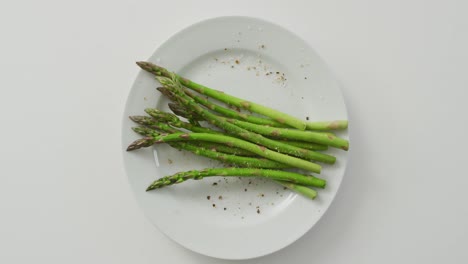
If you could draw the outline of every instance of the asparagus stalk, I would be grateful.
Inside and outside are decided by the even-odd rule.
[[[207,133],[223,134],[223,133],[207,128],[202,127],[181,121],[176,115],[158,110],[158,109],[151,108],[147,108],[146,107],[145,112],[158,121],[163,122],[165,121],[172,125],[176,127],[183,128],[194,132]]]
[[[239,148],[231,147],[218,143],[214,143],[201,141],[199,142],[193,142],[193,145],[206,149],[216,152],[225,153],[223,154],[228,154],[245,157],[257,157],[259,156],[253,153]]]
[[[288,166],[284,164],[270,160],[261,158],[246,157],[231,155],[223,153],[218,152],[191,144],[187,142],[172,142],[168,144],[177,149],[181,149],[189,151],[197,155],[206,157],[220,161],[229,164],[236,165],[240,167],[264,168],[277,169],[283,168],[287,168]],[[158,136],[161,135],[154,130],[149,128],[143,127],[133,127],[132,129],[137,133],[144,136]]]
[[[203,156],[241,167],[265,168],[274,169],[285,168],[285,165],[277,162],[265,159],[251,158],[246,158],[233,155],[224,154],[198,147],[192,144],[184,142],[173,142],[169,144],[173,147],[179,149],[183,149],[191,152],[197,155]],[[294,184],[289,182],[279,181],[274,180],[279,184],[289,189],[306,197],[311,199],[315,199],[318,193],[314,190],[303,186]],[[145,127],[134,127],[133,130],[141,135],[146,136],[154,135],[158,134],[155,130]]]
[[[176,75],[177,79],[181,82],[181,84],[191,89],[200,93],[237,107],[243,108],[252,112],[258,113],[271,118],[279,122],[301,130],[306,130],[306,122],[292,116],[270,108],[239,98],[227,94],[207,87]],[[171,79],[173,75],[165,68],[146,62],[137,62],[137,65],[143,69],[158,76],[163,76]]]
[[[289,182],[281,181],[276,181],[285,187],[295,192],[302,194],[302,195],[311,199],[315,199],[317,195],[317,192],[314,190],[305,186],[294,184]]]
[[[336,161],[335,157],[328,155],[325,158],[324,154],[301,148],[266,138],[259,134],[251,132],[247,130],[225,121],[223,119],[198,105],[193,99],[189,97],[182,91],[177,79],[172,80],[165,77],[156,77],[163,85],[172,89],[178,98],[178,101],[188,107],[195,112],[214,125],[219,127],[243,139],[250,141],[268,148],[273,149],[279,152],[288,154],[308,160],[316,160],[332,164]]]
[[[279,128],[259,125],[235,119],[229,119],[219,116],[218,117],[226,122],[229,122],[237,126],[262,135],[279,138],[283,138],[303,141],[322,144],[343,149],[344,150],[348,150],[349,146],[349,142],[330,133],[307,131],[293,130],[295,129]],[[152,116],[156,118],[176,123],[181,127],[191,130],[191,124],[185,124],[176,116],[172,114],[160,111],[156,109],[146,109],[145,111]],[[209,129],[202,129],[192,130],[198,132],[209,133]]]
[[[187,119],[191,119],[197,121],[203,121],[203,118],[199,117],[199,116],[192,112],[187,110],[186,108],[181,105],[177,103],[169,103],[168,105],[172,112],[177,115],[183,117]]]
[[[148,147],[156,143],[172,142],[177,141],[206,141],[225,144],[229,146],[237,147],[251,152],[263,157],[294,167],[306,170],[313,172],[320,173],[321,169],[320,165],[301,159],[283,154],[252,143],[244,140],[228,136],[205,133],[174,133],[172,134],[163,134],[159,136],[146,137],[135,141],[127,147],[127,151],[135,150],[144,147]]]
[[[334,147],[343,149],[344,150],[348,150],[349,146],[349,142],[332,134],[323,133],[319,132],[307,131],[302,131],[293,129],[283,128],[278,128],[258,125],[235,119],[229,119],[220,117],[223,121],[231,123],[237,126],[262,135],[278,138],[282,138],[317,143]]]
[[[327,150],[329,146],[320,144],[302,141],[290,140],[278,140],[278,141],[294,146],[306,149],[313,150]],[[200,117],[192,112],[187,111],[186,108],[177,103],[169,103],[169,108],[177,115],[188,119],[189,118],[199,121],[203,120],[204,119]],[[161,87],[157,89],[159,90],[161,88],[167,89],[168,88],[162,87]]]
[[[284,128],[288,126],[271,119],[255,116],[247,113],[243,113],[227,108],[218,105],[200,96],[198,96],[186,89],[183,89],[185,93],[192,98],[197,102],[211,110],[212,110],[227,117],[233,118],[260,125],[264,125],[274,127],[279,127]],[[307,129],[320,131],[335,130],[346,129],[348,125],[348,121],[344,120],[337,120],[333,121],[326,121],[306,122]],[[176,103],[172,103],[169,107],[173,110],[175,114],[185,117],[198,118],[192,113],[190,113],[183,108],[183,107]],[[173,101],[175,100],[175,96],[170,92],[170,90],[164,87],[158,87],[157,89],[164,94]]]
[[[186,89],[183,91],[189,96],[195,100],[195,101],[211,110],[228,117],[246,121],[251,123],[276,127],[289,127],[286,125],[281,123],[274,120],[255,116],[250,114],[245,113],[241,113],[218,105],[213,103],[202,97],[198,96]],[[175,97],[169,89],[164,87],[159,87],[158,90],[165,95],[170,99],[174,101]],[[180,112],[180,106],[176,111]]]
[[[306,122],[294,117],[276,110],[251,102],[226,94],[221,91],[215,90],[189,80],[178,75],[176,76],[182,84],[188,88],[195,91],[231,105],[248,110],[252,112],[258,113],[271,118],[279,124],[284,124],[302,130],[308,129],[315,130],[340,130],[348,128],[348,120],[323,121],[315,122]],[[160,66],[147,62],[137,62],[137,65],[143,69],[157,76],[171,77],[172,73]],[[259,125],[269,123],[268,119],[263,120],[256,119]],[[247,121],[255,123],[253,118]],[[236,118],[233,115],[228,117]],[[244,117],[238,116],[242,119]],[[219,108],[218,110],[224,111]],[[203,104],[201,101],[199,103]]]
[[[136,123],[145,126],[149,127],[153,129],[163,131],[169,133],[178,133],[182,131],[180,131],[170,126],[165,123],[160,122],[156,122],[153,118],[146,116],[129,116],[130,119]]]
[[[300,141],[282,140],[277,140],[277,141],[294,146],[301,148],[317,151],[326,150],[328,149],[328,146],[326,145],[319,144],[315,143]]]
[[[235,111],[234,110],[217,105],[202,97],[198,96],[186,89],[183,91],[189,96],[202,105],[210,109],[223,115],[228,117],[246,121],[252,123],[260,125],[265,125],[275,127],[289,127],[283,123],[279,122],[275,120],[256,116],[247,113],[243,113]],[[305,122],[306,126],[306,129],[311,130],[323,131],[332,130],[340,130],[348,128],[348,120],[335,120],[333,121],[325,121]]]
[[[203,148],[224,153],[227,154],[231,154],[241,156],[256,156],[255,154],[245,150],[239,148],[231,147],[227,146],[223,144],[212,143],[200,141],[201,142],[194,142],[193,144]],[[161,131],[168,133],[178,133],[183,132],[176,129],[164,123],[156,122],[153,118],[145,116],[130,116],[130,119],[136,123],[156,130]]]
[[[322,188],[324,188],[326,184],[325,180],[311,176],[308,176],[296,173],[276,170],[241,168],[208,168],[210,169],[199,170],[195,170],[184,172],[180,172],[173,175],[160,178],[149,185],[146,191],[152,190],[180,183],[191,179],[196,180],[200,180],[206,177],[219,176],[227,177],[231,176],[240,177],[263,177],[275,180],[284,181],[307,186],[312,186]]]
[[[336,120],[332,121],[322,121],[306,122],[306,128],[309,130],[315,130],[319,131],[330,130],[343,130],[348,128],[348,121],[346,120]]]
[[[349,148],[349,142],[330,133],[308,131],[304,131],[292,129],[273,127],[251,123],[232,118],[228,119],[223,117],[218,117],[223,119],[225,122],[229,122],[237,126],[262,135],[280,138],[290,139],[322,144],[346,150]],[[162,89],[160,86],[158,90],[164,94],[176,99],[177,95],[171,93],[169,88]],[[154,117],[160,116],[160,118],[171,119],[164,115],[168,114],[155,109],[150,110],[157,112],[154,114],[149,114]],[[211,110],[216,105],[209,103],[208,106]],[[172,119],[180,121],[175,115]],[[195,131],[198,132],[208,132],[206,131]],[[190,97],[194,99],[195,95]]]
[[[181,121],[178,117],[173,114],[161,111],[157,109],[148,108],[144,110],[146,111],[149,115],[158,120],[164,120],[168,121],[172,125],[178,127],[184,128],[190,130],[194,132],[206,133],[223,134],[223,133],[207,128],[198,127]],[[327,163],[332,164],[336,161],[336,158],[330,155],[325,154],[316,152],[310,151],[311,155],[310,154],[311,159]],[[270,127],[266,127],[245,122],[237,120],[233,120],[239,122],[246,123],[247,125],[246,129],[249,130],[249,125],[260,128],[260,131],[253,131],[262,134],[266,134],[258,132],[265,132],[261,128],[268,129]],[[231,122],[231,119],[227,119],[222,117],[218,117],[226,122]],[[308,133],[314,133],[309,131],[305,131],[293,130],[297,132]],[[236,123],[233,124],[237,125]],[[326,138],[329,139],[330,137]]]

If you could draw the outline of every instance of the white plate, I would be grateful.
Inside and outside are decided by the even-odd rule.
[[[262,256],[276,251],[290,244],[306,233],[323,215],[335,196],[343,177],[347,158],[346,152],[338,150],[327,150],[338,158],[334,166],[324,165],[321,177],[327,179],[327,186],[314,201],[299,196],[271,182],[259,180],[214,177],[200,181],[192,181],[150,192],[144,192],[147,185],[157,178],[180,171],[217,166],[219,163],[188,153],[177,151],[165,145],[157,145],[157,151],[151,148],[125,153],[126,146],[139,137],[130,128],[135,125],[126,117],[130,115],[143,115],[146,107],[165,109],[168,101],[154,89],[159,85],[149,73],[141,71],[138,76],[129,94],[124,115],[122,135],[125,167],[131,187],[139,204],[151,222],[170,238],[188,249],[209,256],[226,259],[244,259]],[[347,119],[346,108],[338,85],[328,68],[311,47],[296,35],[277,25],[259,19],[246,17],[221,17],[196,23],[173,36],[156,50],[149,60],[195,81],[239,97],[266,105],[304,119],[317,120]],[[347,138],[347,132],[338,135]]]

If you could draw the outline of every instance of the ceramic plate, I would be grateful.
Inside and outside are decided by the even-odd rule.
[[[157,92],[158,83],[150,74],[140,71],[129,94],[123,119],[122,136],[125,168],[132,189],[138,202],[148,219],[167,236],[186,248],[205,255],[226,259],[244,259],[262,256],[276,251],[292,243],[306,233],[323,215],[335,196],[343,177],[347,159],[347,152],[333,149],[326,152],[337,156],[337,162],[334,166],[324,165],[320,176],[328,180],[326,189],[320,190],[317,200],[309,200],[287,190],[272,182],[253,178],[230,178],[214,177],[199,181],[193,181],[149,192],[144,192],[149,183],[160,177],[187,170],[221,166],[218,162],[173,149],[166,145],[129,152],[124,151],[128,144],[139,137],[130,128],[135,125],[126,117],[130,115],[143,115],[146,107],[155,107],[167,110],[168,101]],[[260,19],[245,17],[221,17],[197,23],[177,33],[158,48],[148,60],[165,67],[197,82],[239,97],[254,101],[285,112],[305,120],[326,120],[347,119],[346,107],[338,84],[326,65],[311,47],[299,37],[282,27]],[[347,138],[347,132],[342,132],[340,136]]]

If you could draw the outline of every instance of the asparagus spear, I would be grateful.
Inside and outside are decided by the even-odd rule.
[[[244,139],[277,151],[283,153],[310,160],[317,160],[332,164],[336,161],[335,157],[328,155],[324,156],[324,154],[301,148],[266,138],[261,135],[254,133],[230,123],[224,121],[223,119],[198,105],[194,100],[186,95],[181,89],[177,79],[172,80],[165,77],[157,77],[158,81],[162,83],[163,85],[172,89],[177,97],[179,102],[185,105],[211,123],[239,137]]]
[[[169,144],[175,148],[179,149],[183,149],[191,152],[197,155],[203,156],[224,162],[243,167],[264,168],[277,169],[286,167],[286,165],[273,161],[265,159],[251,158],[246,158],[233,155],[230,155],[198,147],[192,144],[184,142],[173,142]],[[315,199],[318,193],[314,190],[304,186],[298,185],[289,182],[279,181],[275,181],[278,183],[291,190],[311,199]],[[138,133],[144,136],[156,135],[158,133],[154,130],[146,127],[134,127],[133,130]]]
[[[294,167],[318,173],[321,171],[321,166],[317,164],[301,159],[273,151],[262,146],[257,145],[244,140],[228,136],[205,133],[174,133],[172,134],[164,134],[154,137],[146,137],[135,141],[128,146],[127,151],[135,150],[144,147],[148,147],[156,143],[172,142],[177,141],[206,141],[218,143],[222,143],[227,145],[244,149],[263,157]]]
[[[326,150],[328,149],[328,146],[326,145],[319,144],[315,143],[300,141],[282,140],[277,140],[277,141],[294,146],[301,148],[317,151]]]
[[[332,121],[322,121],[306,122],[306,128],[309,130],[316,130],[320,131],[327,130],[343,130],[348,128],[348,121],[346,120],[336,120]]]
[[[284,128],[288,126],[271,119],[264,118],[245,113],[238,112],[215,104],[204,98],[196,95],[185,88],[184,90],[185,93],[192,98],[197,102],[211,110],[221,114],[227,117],[233,118],[260,125],[264,125],[274,127],[280,127]],[[348,125],[347,120],[337,120],[333,121],[326,121],[306,122],[307,128],[311,130],[323,131],[330,130],[346,129]],[[188,111],[184,111],[183,107],[176,103],[172,103],[169,107],[173,110],[175,114],[185,117],[198,118]],[[173,101],[176,100],[174,95],[170,91],[170,90],[164,87],[158,87],[157,89]]]
[[[189,96],[202,105],[212,110],[228,117],[233,118],[260,125],[264,125],[274,127],[283,127],[289,127],[283,123],[276,121],[276,120],[259,117],[246,113],[239,112],[217,105],[202,97],[198,96],[186,89],[183,91]],[[307,129],[312,130],[324,131],[331,130],[335,130],[346,129],[348,125],[348,120],[336,120],[334,121],[325,121],[305,122]]]
[[[301,130],[306,130],[306,122],[303,121],[292,116],[270,108],[239,98],[215,90],[176,75],[181,84],[193,90],[234,106],[267,116],[279,122]],[[165,68],[146,62],[137,62],[137,65],[143,69],[158,76],[164,76],[162,77],[172,78],[172,74]]]
[[[280,181],[276,181],[285,187],[295,192],[302,194],[302,195],[311,199],[315,199],[317,195],[317,192],[314,190],[305,186],[300,185],[291,183],[290,182]]]
[[[160,122],[156,122],[153,118],[146,116],[129,116],[130,119],[136,123],[145,126],[149,127],[153,129],[160,130],[169,133],[178,133],[182,131],[180,131],[170,126],[165,123]]]
[[[160,178],[149,185],[146,191],[148,191],[180,183],[190,179],[196,180],[200,180],[206,177],[219,176],[227,177],[231,176],[240,177],[262,177],[299,184],[301,185],[318,187],[320,188],[324,188],[326,184],[325,180],[311,176],[308,176],[296,173],[276,170],[241,168],[208,168],[210,169],[199,170],[195,170],[184,172],[180,172],[173,175]]]
[[[317,132],[309,131],[303,131],[285,128],[278,128],[258,125],[235,119],[229,119],[220,117],[223,121],[231,123],[237,126],[259,134],[267,136],[281,138],[290,139],[322,144],[342,149],[347,151],[349,147],[349,142],[346,140],[335,136],[335,135]]]
[[[286,125],[281,123],[274,120],[255,116],[250,114],[238,112],[218,105],[213,103],[202,97],[198,96],[186,89],[184,89],[184,92],[193,99],[200,104],[208,108],[209,109],[228,117],[234,118],[261,125],[264,125],[276,127],[289,127]],[[156,88],[170,99],[174,101],[175,97],[168,88],[161,87]],[[180,112],[180,106],[176,111]]]
[[[313,150],[327,150],[329,146],[320,144],[302,141],[290,140],[276,140],[293,146],[294,146],[306,149]],[[186,108],[177,103],[169,103],[169,108],[177,115],[186,118],[191,118],[195,120],[200,121],[204,119],[200,117],[192,112],[187,111]],[[159,87],[158,90],[161,88],[168,89],[163,87]]]
[[[290,139],[318,143],[346,150],[348,150],[349,146],[349,142],[330,133],[317,132],[311,131],[305,131],[283,128],[274,127],[256,124],[253,122],[247,122],[236,119],[236,116],[230,115],[232,118],[228,119],[221,117],[227,122],[233,123],[234,125],[265,136],[273,136],[273,137]],[[189,96],[198,102],[201,100],[206,102],[205,106],[212,110],[216,109],[216,105],[211,103],[204,99],[186,92]],[[172,99],[180,101],[177,96],[171,92],[171,89],[164,87],[159,87],[158,90]],[[316,122],[316,127],[320,126],[324,124],[323,122]],[[232,111],[238,115],[241,114],[234,111]],[[203,132],[202,130],[197,132]]]
[[[157,109],[148,108],[144,110],[151,116],[157,120],[168,121],[172,125],[178,127],[184,128],[190,130],[194,132],[209,133],[219,134],[223,135],[223,133],[207,128],[198,127],[181,121],[178,117],[173,114],[161,111]],[[310,151],[310,158],[314,160],[332,164],[337,160],[333,156],[321,153]],[[221,119],[226,121],[223,122],[228,122],[231,121],[222,117],[218,117]],[[307,132],[313,133],[309,131],[303,131],[293,130],[297,132],[309,133]],[[262,128],[263,126],[246,123],[248,124]],[[250,130],[247,125],[246,129]],[[234,121],[242,122],[238,120]],[[269,128],[268,126],[264,128]],[[260,129],[262,132],[264,131]],[[329,139],[330,137],[326,138]],[[258,132],[259,131],[253,131]],[[258,134],[264,134],[260,133]]]
[[[183,117],[187,119],[191,119],[197,121],[203,121],[203,118],[190,111],[189,111],[184,107],[181,105],[177,103],[169,103],[168,105],[172,112],[177,115]]]
[[[203,148],[187,142],[172,142],[168,144],[177,149],[181,149],[189,151],[197,155],[203,156],[223,162],[229,164],[236,165],[241,167],[264,168],[273,168],[271,169],[287,168],[288,166],[284,164],[270,160],[261,158],[245,157],[226,154]],[[137,133],[144,136],[158,136],[161,135],[154,130],[149,128],[143,127],[133,127],[132,129]]]
[[[177,127],[186,129],[194,132],[207,133],[223,134],[223,133],[207,128],[202,127],[181,121],[176,115],[158,110],[158,109],[151,108],[147,108],[146,107],[145,112],[155,119],[160,122],[164,122],[165,121],[169,123],[169,124]]]
[[[199,142],[194,142],[193,145],[194,145],[215,151],[221,152],[227,154],[231,154],[241,156],[256,156],[256,154],[250,152],[239,148],[231,147],[221,144],[206,142],[201,141]],[[176,129],[164,123],[159,122],[155,122],[153,118],[145,116],[130,116],[130,119],[136,123],[154,129],[168,133],[178,133],[183,132]]]
[[[231,147],[218,143],[216,143],[200,141],[201,142],[193,142],[192,145],[193,145],[216,152],[225,153],[223,154],[228,154],[245,157],[257,157],[259,156],[253,153],[239,148]]]
[[[349,146],[349,142],[330,133],[307,131],[303,131],[292,129],[271,127],[259,125],[235,119],[230,119],[218,116],[219,119],[233,124],[237,126],[262,135],[271,137],[297,140],[321,144],[348,150]],[[176,126],[197,132],[208,133],[211,131],[214,133],[220,133],[210,129],[197,127],[187,123],[182,122],[178,117],[173,114],[161,111],[157,109],[148,108],[144,110],[150,115],[158,120],[167,121]]]

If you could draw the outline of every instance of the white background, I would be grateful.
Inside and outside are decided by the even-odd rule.
[[[467,170],[468,98],[468,1],[273,1],[71,1],[1,1],[0,7],[0,263],[340,263],[468,263],[468,175]],[[263,258],[240,262],[223,261],[198,255],[180,247],[165,237],[145,219],[130,191],[123,169],[120,141],[120,126],[125,100],[138,69],[133,62],[149,57],[154,49],[174,33],[197,21],[221,15],[246,15],[260,17],[282,25],[307,40],[326,61],[341,81],[350,116],[351,149],[349,167],[337,198],[321,221],[300,240],[283,250]]]

